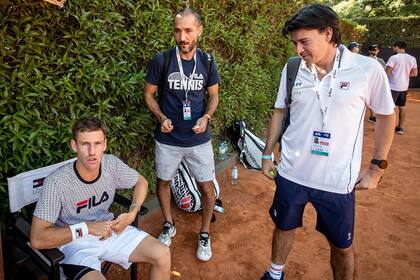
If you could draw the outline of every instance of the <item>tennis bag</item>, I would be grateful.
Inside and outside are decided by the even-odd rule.
[[[243,120],[235,121],[233,125],[233,141],[235,144],[235,148],[240,152],[239,159],[240,161],[246,168],[256,170],[261,170],[262,166],[262,157],[265,147],[265,142],[253,133],[249,127],[249,125]]]
[[[191,175],[186,164],[182,161],[176,175],[171,181],[170,185],[173,199],[177,207],[185,211],[190,212],[196,212],[202,210],[201,199],[201,195],[196,181]],[[213,180],[214,186],[214,190],[216,198],[216,202],[215,211],[217,206],[221,206],[221,201],[218,199],[220,194],[220,188],[218,183],[216,179]]]

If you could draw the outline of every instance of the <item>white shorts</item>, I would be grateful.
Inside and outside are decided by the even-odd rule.
[[[107,261],[119,264],[127,270],[131,264],[129,261],[129,257],[135,249],[148,234],[145,232],[132,226],[128,226],[121,234],[117,234],[113,233],[112,236],[105,240],[101,241],[100,237],[89,234],[87,236],[62,246],[59,249],[64,253],[65,258],[60,264],[70,264],[86,266],[96,270],[101,271],[101,265],[102,261]]]
[[[157,177],[162,180],[169,181],[175,177],[182,160],[186,163],[191,174],[198,182],[203,182],[212,181],[215,177],[214,156],[211,141],[209,141],[203,144],[191,147],[183,147],[168,145],[155,141],[156,145],[155,150],[155,157]]]

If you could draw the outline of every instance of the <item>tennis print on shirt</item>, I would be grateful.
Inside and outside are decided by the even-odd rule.
[[[168,83],[169,89],[174,90],[194,91],[198,91],[203,89],[204,79],[204,77],[202,73],[195,73],[193,79],[191,79],[185,75],[183,79],[180,72],[172,72],[168,77]]]

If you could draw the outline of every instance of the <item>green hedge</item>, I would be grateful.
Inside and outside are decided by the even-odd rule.
[[[67,1],[63,10],[42,1],[17,0],[13,1],[2,1],[0,5],[0,129],[0,184],[2,221],[7,210],[6,177],[28,170],[61,161],[74,156],[68,145],[71,135],[70,127],[75,120],[85,115],[94,115],[103,120],[109,128],[109,152],[116,154],[141,171],[154,187],[153,143],[152,138],[155,121],[144,104],[142,94],[145,72],[149,61],[156,53],[174,45],[172,37],[172,19],[174,12],[184,5],[185,1],[92,0],[88,1],[76,0]],[[204,35],[200,43],[201,48],[211,51],[215,56],[222,79],[220,94],[220,105],[212,123],[213,134],[216,140],[226,136],[226,129],[233,120],[245,118],[259,131],[264,128],[276,95],[281,67],[293,50],[280,33],[284,20],[301,4],[296,2],[270,0],[262,1],[209,1],[186,1],[202,12],[204,21]]]
[[[343,44],[347,45],[351,42],[354,41],[359,42],[363,42],[365,39],[368,32],[367,28],[366,27],[355,22],[351,20],[342,18],[344,19],[340,19],[340,32],[341,30]]]
[[[408,48],[420,48],[420,16],[416,17],[385,17],[371,18],[355,19],[355,21],[362,25],[366,26],[368,30],[363,44],[367,46],[373,43],[378,43],[385,47],[391,47],[398,39],[406,42]]]

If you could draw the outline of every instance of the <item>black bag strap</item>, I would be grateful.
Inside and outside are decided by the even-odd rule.
[[[209,74],[211,70],[212,64],[212,59],[213,59],[211,54],[207,52],[203,51],[201,53],[203,54],[206,66],[207,74]]]
[[[176,49],[172,48],[163,53],[164,58],[164,62],[163,67],[160,78],[158,88],[158,101],[159,105],[160,105],[163,93],[163,89],[165,84],[165,80],[167,76],[170,62],[171,58],[171,52],[172,52]]]
[[[286,79],[287,77],[286,84],[287,96],[285,100],[286,108],[285,112],[284,113],[279,141],[281,144],[281,140],[282,136],[286,130],[290,123],[290,107],[292,100],[292,91],[299,68],[301,60],[300,56],[289,57],[286,68]]]
[[[293,87],[299,68],[301,60],[302,59],[298,56],[293,56],[295,57],[291,57],[288,59],[287,68],[287,82],[286,86],[287,92],[287,97],[285,101],[287,109],[288,107],[289,109],[292,99],[292,91]]]
[[[211,54],[207,52],[203,51],[199,49],[196,50],[201,54],[202,60],[206,61],[205,62],[206,69],[207,73],[207,75],[209,75],[211,70],[212,64],[212,60],[213,58]],[[205,87],[207,90],[207,85]]]

